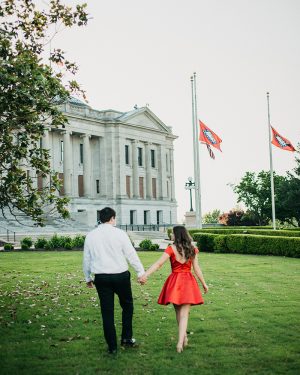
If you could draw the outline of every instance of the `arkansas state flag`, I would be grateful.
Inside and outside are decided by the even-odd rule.
[[[221,138],[219,137],[201,121],[199,119],[200,127],[200,131],[199,140],[202,142],[212,146],[220,150],[221,151],[220,147],[220,143],[222,142]]]
[[[273,138],[271,142],[274,145],[283,150],[291,151],[294,152],[295,150],[295,149],[289,140],[280,135],[275,129],[271,126]]]

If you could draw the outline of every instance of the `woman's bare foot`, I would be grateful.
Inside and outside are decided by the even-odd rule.
[[[181,345],[177,345],[176,350],[177,348],[177,353],[179,353],[183,352],[183,346]]]

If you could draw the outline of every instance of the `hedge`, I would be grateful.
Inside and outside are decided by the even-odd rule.
[[[213,252],[234,253],[264,255],[270,255],[294,257],[300,257],[300,238],[296,237],[290,237],[268,236],[245,234],[235,234],[223,235],[203,233],[195,233],[193,237],[201,251]]]
[[[270,226],[228,226],[222,225],[220,226],[208,227],[200,229],[201,228],[195,229],[189,229],[188,231],[191,235],[200,231],[205,230],[235,230],[233,229],[242,230],[240,229],[246,230],[253,229],[268,230],[272,230],[272,227]],[[297,229],[296,227],[295,229]]]
[[[259,236],[255,235],[231,235],[226,237],[226,245],[229,252],[236,253],[242,253],[264,255],[272,255],[294,257],[300,257],[300,238],[292,237]]]
[[[199,249],[199,250],[207,252],[214,252],[215,246],[214,239],[219,236],[217,234],[199,233],[195,233],[193,236],[193,240],[197,242],[197,246]]]
[[[197,233],[204,233],[219,234],[223,234],[227,235],[232,234],[247,234],[258,235],[277,236],[296,237],[300,237],[300,231],[284,230],[279,230],[273,231],[275,230],[249,229],[245,229],[233,228],[231,227],[230,229],[216,228],[207,229],[203,229],[197,230]],[[193,229],[191,233],[195,233]]]

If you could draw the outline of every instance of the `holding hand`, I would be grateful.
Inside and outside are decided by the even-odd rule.
[[[86,283],[87,287],[89,288],[93,288],[93,281],[90,281]]]
[[[144,275],[146,274],[142,275],[142,276],[138,278],[138,282],[142,285],[144,285],[147,281],[147,276]]]
[[[203,285],[204,293],[206,294],[207,293],[209,289],[207,285],[206,284],[205,282]]]

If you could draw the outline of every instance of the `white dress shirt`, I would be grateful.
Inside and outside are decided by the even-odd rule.
[[[84,245],[83,264],[83,271],[87,282],[92,281],[91,273],[96,274],[100,273],[111,274],[121,273],[128,270],[128,265],[127,260],[137,273],[138,277],[142,276],[145,272],[142,264],[127,234],[121,230],[108,223],[104,223],[99,225],[99,226],[87,234]]]

